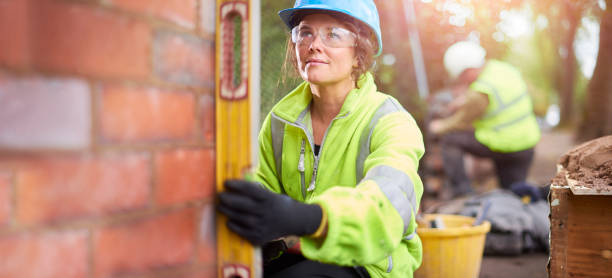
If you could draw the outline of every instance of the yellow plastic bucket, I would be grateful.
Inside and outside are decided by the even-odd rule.
[[[424,216],[425,220],[428,223],[437,217],[443,221],[444,229],[426,228],[417,227],[417,233],[422,240],[423,248],[423,257],[422,264],[415,274],[415,278],[478,278],[483,254],[486,233],[490,230],[490,223],[486,221],[477,226],[472,226],[475,219],[470,217],[455,215],[428,214]]]

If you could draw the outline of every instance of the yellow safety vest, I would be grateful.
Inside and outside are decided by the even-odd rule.
[[[521,151],[528,149],[536,145],[540,138],[540,131],[533,110],[526,83],[517,69],[508,63],[490,59],[476,81],[470,85],[470,89],[489,95],[489,104],[485,115],[474,123],[476,139],[493,151],[505,153]]]

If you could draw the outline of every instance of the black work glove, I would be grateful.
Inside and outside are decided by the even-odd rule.
[[[322,210],[320,206],[298,202],[285,195],[277,194],[264,189],[259,184],[243,180],[228,180],[224,183],[227,190],[219,194],[218,210],[229,218],[227,224],[229,229],[256,245],[260,245],[283,236],[292,235],[301,236],[313,234],[319,226],[322,218]]]
[[[265,243],[262,247],[262,254],[263,260],[265,265],[276,259],[282,255],[282,254],[288,250],[287,246],[284,240],[280,239],[282,240],[275,240]]]

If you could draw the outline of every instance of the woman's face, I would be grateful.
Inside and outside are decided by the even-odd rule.
[[[294,40],[295,44],[298,67],[301,77],[306,81],[312,84],[319,85],[328,85],[343,82],[352,82],[351,72],[357,65],[357,60],[354,56],[354,45],[355,35],[344,25],[332,16],[324,14],[312,14],[304,17],[300,23],[292,33],[297,42]]]

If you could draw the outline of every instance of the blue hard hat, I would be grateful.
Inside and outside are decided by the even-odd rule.
[[[345,14],[359,20],[369,26],[376,33],[378,44],[378,51],[375,56],[381,55],[382,49],[382,41],[379,17],[375,3],[371,0],[296,0],[293,8],[281,10],[278,14],[283,21],[290,29],[299,24],[299,18],[295,18],[294,16],[301,11],[308,10],[323,10],[337,12]]]

